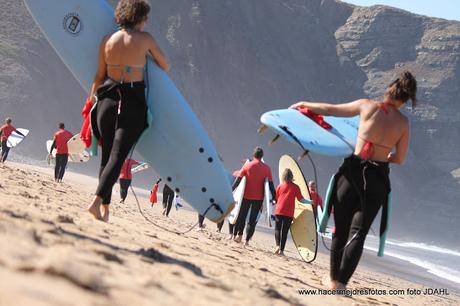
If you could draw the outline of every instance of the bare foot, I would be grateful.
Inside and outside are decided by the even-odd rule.
[[[246,246],[244,247],[249,246],[249,241],[245,241],[244,246]]]
[[[234,237],[234,241],[238,243],[241,243],[242,237],[242,235],[239,235]]]
[[[109,220],[109,204],[102,204],[101,206],[102,210],[101,208],[102,214],[102,219],[104,222],[108,222]]]
[[[281,256],[285,256],[284,252],[283,251],[279,251],[278,255],[279,254]]]
[[[234,239],[233,238],[233,235],[231,234],[225,239],[230,240]]]
[[[96,196],[91,204],[87,207],[87,211],[97,220],[102,220],[101,212],[100,211],[100,207],[102,202],[102,198],[98,196]]]
[[[334,280],[331,279],[329,275],[325,275],[322,280],[322,284],[328,288],[328,289],[335,290],[338,288],[338,282]]]
[[[274,253],[277,254],[279,254],[280,250],[280,249],[281,248],[277,247]]]

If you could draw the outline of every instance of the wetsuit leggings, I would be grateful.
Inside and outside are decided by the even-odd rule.
[[[102,152],[99,177],[99,184],[96,191],[96,195],[102,197],[103,201],[102,203],[106,205],[110,203],[113,185],[117,182],[123,164],[129,153],[139,138],[146,126],[146,113],[147,109],[145,99],[145,86],[143,82],[136,82],[123,84],[105,94],[103,99],[97,103],[97,127],[102,140]]]
[[[240,237],[243,233],[245,226],[247,215],[250,211],[249,221],[247,225],[246,234],[246,241],[249,241],[252,237],[254,233],[257,222],[257,217],[261,209],[264,200],[253,200],[243,199],[238,217],[235,226],[234,231],[234,235],[239,235]]]
[[[162,195],[163,201],[163,208],[166,209],[165,215],[168,217],[172,206],[172,202],[173,202],[175,196],[174,191],[165,185],[165,187],[163,190],[163,197]]]
[[[228,221],[229,229],[229,233],[230,235],[234,235],[234,228],[235,226],[229,222]],[[223,220],[217,224],[218,231],[220,232],[224,224],[225,220]]]
[[[336,178],[336,185],[332,194],[331,201],[333,201],[334,213],[334,218],[336,230],[332,239],[330,263],[331,269],[330,273],[331,279],[336,280],[343,284],[347,284],[354,272],[358,264],[362,254],[366,236],[381,206],[387,202],[389,190],[389,182],[388,177],[389,169],[387,163],[365,162],[356,157],[352,157],[345,160]]]
[[[284,251],[288,233],[292,223],[293,218],[291,217],[280,215],[276,215],[275,234],[276,245],[281,249],[279,250]]]
[[[120,188],[120,196],[123,201],[126,199],[128,192],[128,190],[131,184],[132,179],[124,179],[120,178],[119,180]]]
[[[55,165],[55,180],[62,180],[63,177],[65,172],[68,161],[68,154],[56,154]]]
[[[10,149],[7,145],[7,140],[3,140],[1,143],[1,157],[0,161],[3,162],[5,162],[8,156],[8,154]]]

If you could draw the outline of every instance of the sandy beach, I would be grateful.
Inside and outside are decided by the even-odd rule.
[[[71,172],[66,173],[64,183],[58,184],[52,180],[52,169],[11,163],[0,167],[0,295],[0,305],[233,305],[460,305],[460,297],[450,291],[448,295],[424,295],[426,287],[360,266],[349,284],[350,289],[371,288],[370,294],[350,297],[337,297],[317,292],[301,295],[299,290],[326,290],[320,280],[328,271],[329,256],[320,252],[312,265],[302,262],[292,244],[288,243],[285,258],[273,254],[274,237],[262,231],[257,231],[251,245],[247,248],[226,239],[227,225],[223,227],[223,233],[215,233],[215,224],[206,220],[207,228],[201,232],[193,230],[183,236],[173,232],[187,230],[196,223],[197,214],[185,209],[171,211],[170,218],[162,217],[160,204],[151,208],[147,199],[148,191],[137,191],[141,208],[148,221],[140,214],[134,197],[130,193],[125,204],[118,204],[118,188],[114,190],[112,213],[109,224],[96,221],[84,210],[95,189],[96,179]],[[403,290],[398,294],[392,295],[394,290]]]

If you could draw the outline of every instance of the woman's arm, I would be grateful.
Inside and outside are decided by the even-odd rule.
[[[405,162],[409,146],[410,134],[410,129],[409,124],[407,121],[407,125],[403,134],[396,144],[396,150],[395,152],[391,152],[388,156],[388,162],[398,164],[402,164]]]
[[[146,33],[148,36],[148,48],[151,55],[155,61],[159,66],[161,68],[166,71],[170,71],[170,65],[166,57],[161,50],[152,35]]]
[[[107,73],[107,65],[105,59],[105,46],[109,36],[106,36],[102,41],[99,48],[98,65],[96,74],[93,83],[91,87],[90,96],[92,104],[94,104],[95,100],[94,96],[96,93],[98,87],[105,81]]]
[[[361,107],[366,100],[360,99],[355,101],[347,103],[337,104],[324,103],[312,102],[299,102],[288,107],[292,109],[299,108],[307,108],[315,113],[320,115],[342,117],[352,117],[360,114]]]

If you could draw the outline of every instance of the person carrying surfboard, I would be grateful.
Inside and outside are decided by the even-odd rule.
[[[147,126],[147,107],[146,103],[144,75],[147,58],[150,55],[160,68],[168,71],[170,67],[168,61],[160,49],[152,35],[144,31],[150,9],[149,4],[143,0],[120,0],[116,8],[115,19],[120,29],[114,33],[103,38],[99,48],[99,60],[96,75],[92,85],[90,95],[92,103],[98,102],[91,112],[91,127],[95,136],[102,145],[102,153],[99,180],[95,198],[86,210],[99,220],[108,221],[112,189],[117,180],[124,161]]]
[[[315,216],[317,215],[317,209],[318,205],[322,210],[323,208],[323,201],[321,197],[318,193],[316,187],[316,183],[313,181],[309,181],[308,184],[309,191],[310,193],[310,197],[312,201],[312,205],[314,210]]]
[[[292,171],[287,167],[282,174],[282,183],[277,187],[276,192],[275,221],[275,239],[277,248],[274,253],[283,256],[288,233],[294,217],[295,205],[295,199],[304,204],[312,204],[312,201],[306,199],[302,194],[299,186],[293,182],[294,178]]]
[[[174,190],[170,188],[167,184],[165,184],[163,190],[162,197],[163,201],[163,205],[164,211],[163,209],[162,215],[168,217],[170,212],[175,195],[175,194]]]
[[[120,203],[122,203],[123,204],[127,196],[129,187],[130,187],[132,180],[132,173],[131,171],[133,167],[140,164],[140,163],[135,160],[127,158],[124,162],[122,168],[120,172],[119,180],[120,188],[120,199],[121,197]]]
[[[65,129],[65,124],[61,122],[58,125],[58,130],[53,136],[53,142],[51,146],[49,156],[53,157],[52,151],[56,148],[55,163],[55,173],[54,177],[56,182],[62,182],[63,176],[64,176],[69,157],[67,144],[69,140],[73,137],[73,134]]]
[[[5,123],[4,125],[0,127],[0,134],[1,148],[1,152],[0,163],[4,163],[6,160],[8,156],[10,148],[7,145],[7,141],[10,135],[14,132],[15,132],[24,137],[26,137],[12,125],[12,120],[11,118],[7,118],[5,119]]]
[[[330,199],[330,203],[324,204],[329,212],[334,208],[334,218],[336,230],[332,237],[330,274],[325,280],[325,284],[331,289],[345,289],[358,264],[363,251],[364,242],[371,225],[379,210],[382,206],[382,216],[380,232],[381,236],[387,232],[388,202],[390,192],[389,163],[401,164],[405,161],[409,146],[409,140],[410,130],[408,118],[399,111],[410,99],[414,108],[416,103],[417,83],[415,77],[408,71],[404,71],[397,79],[390,84],[386,91],[382,102],[366,99],[360,99],[349,103],[335,104],[308,102],[298,102],[289,108],[306,108],[316,114],[330,116],[345,117],[360,116],[357,144],[353,154],[346,158],[334,177]]]
[[[245,245],[248,245],[254,233],[258,215],[262,208],[264,197],[264,189],[265,179],[268,178],[272,199],[276,198],[275,190],[272,177],[272,173],[270,167],[261,160],[264,154],[262,148],[258,147],[254,149],[253,156],[253,160],[245,164],[238,174],[237,179],[233,182],[232,191],[237,188],[243,177],[246,177],[246,187],[244,193],[240,211],[235,224],[234,231],[234,241],[241,242],[247,216],[250,211],[248,224],[247,224]]]

